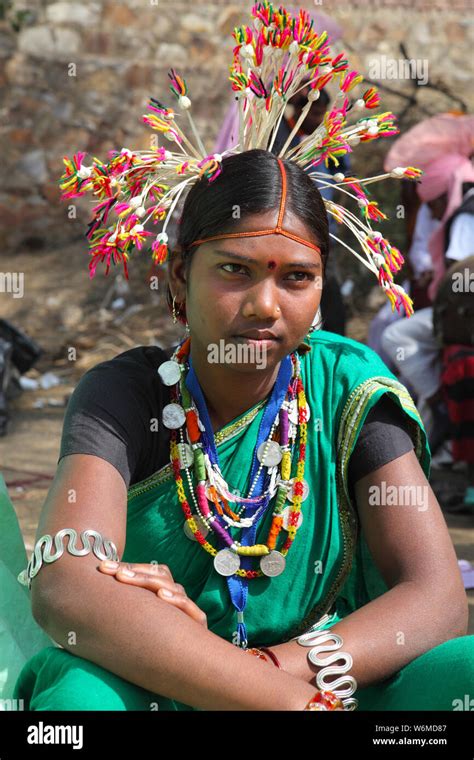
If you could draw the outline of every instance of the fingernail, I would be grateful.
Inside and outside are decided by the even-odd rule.
[[[168,597],[173,597],[173,594],[170,590],[166,589],[161,589],[160,592],[163,596]]]
[[[114,569],[118,568],[119,567],[119,563],[114,561],[110,561],[106,560],[101,562],[102,566],[107,568]]]
[[[122,572],[122,574],[128,577],[133,577],[135,574],[135,572],[131,570],[127,569],[124,569],[120,572]]]

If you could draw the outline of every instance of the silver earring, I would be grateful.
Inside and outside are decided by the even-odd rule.
[[[172,306],[172,316],[173,322],[175,325],[178,321],[177,316],[178,312],[176,311],[175,304],[176,296],[173,297]]]

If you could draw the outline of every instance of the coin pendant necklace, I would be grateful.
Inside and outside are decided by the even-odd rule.
[[[171,387],[171,402],[164,407],[162,413],[163,424],[170,429],[170,456],[179,501],[185,517],[184,531],[188,538],[199,543],[214,559],[214,567],[219,574],[226,577],[238,615],[239,643],[246,647],[247,640],[243,614],[247,594],[234,594],[236,580],[246,593],[247,581],[259,577],[276,577],[284,571],[287,555],[302,521],[301,504],[308,495],[309,487],[304,478],[306,440],[309,411],[302,384],[299,358],[293,353],[286,357],[287,365],[281,368],[267,409],[267,437],[259,442],[254,453],[251,477],[252,483],[248,497],[232,494],[220,471],[213,433],[202,393],[191,368],[190,383],[194,393],[191,397],[186,381],[191,338],[187,337],[176,350],[171,359],[161,364],[158,371],[163,384]],[[276,492],[272,521],[265,544],[248,542],[248,536],[255,531]],[[292,450],[295,438],[299,436],[299,453],[294,480],[290,479]],[[246,509],[255,511],[247,518],[232,510],[228,503],[230,499],[240,504],[242,512]],[[193,514],[185,492],[181,469],[185,470],[191,497],[196,510]],[[225,547],[217,550],[206,538],[211,531]],[[242,529],[241,541],[237,541],[229,533],[230,527]],[[277,540],[282,530],[288,533],[284,542],[277,550]],[[259,558],[259,569],[253,569],[247,565],[251,558]],[[196,485],[193,489],[190,472],[192,466]],[[251,497],[258,483],[260,495]],[[199,409],[194,405],[195,397],[202,402]],[[235,600],[233,596],[244,597],[244,603]],[[184,440],[184,428],[189,444]]]

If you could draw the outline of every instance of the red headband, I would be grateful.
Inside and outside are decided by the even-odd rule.
[[[277,226],[271,229],[256,231],[233,233],[225,233],[194,241],[191,245],[196,245],[213,240],[228,238],[248,237],[259,236],[274,234],[279,234],[294,240],[320,253],[321,253],[320,247],[290,232],[283,230],[282,225],[285,211],[286,193],[287,182],[286,181],[286,174],[282,160],[277,158],[278,164],[280,168],[282,179],[282,190]]]

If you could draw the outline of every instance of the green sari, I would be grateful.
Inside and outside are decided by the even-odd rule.
[[[311,413],[308,425],[305,476],[311,491],[302,506],[303,519],[281,575],[250,580],[245,615],[249,647],[283,643],[307,630],[327,612],[333,617],[323,627],[331,625],[388,590],[359,529],[356,508],[350,498],[348,484],[348,461],[366,416],[383,393],[389,393],[408,417],[416,455],[425,474],[429,477],[430,453],[423,425],[411,397],[374,351],[359,342],[324,331],[317,331],[310,336],[311,352],[301,357],[302,379]],[[184,517],[178,501],[170,464],[128,489],[127,536],[123,562],[167,564],[176,582],[183,584],[189,597],[206,612],[209,630],[234,643],[238,616],[231,602],[226,579],[215,571],[212,558],[196,541],[188,539],[183,530]],[[45,647],[25,664],[16,683],[14,697],[24,699],[26,709],[41,710],[81,709],[92,710],[188,710],[197,709],[145,690],[59,647]],[[265,402],[258,403],[214,434],[222,473],[232,489],[248,492],[251,459]],[[415,667],[408,699],[405,682],[395,695],[395,702],[390,702],[390,684],[396,683],[399,673],[378,686],[356,691],[360,709],[449,709],[453,707],[417,707],[417,699],[425,699],[427,671],[422,659],[444,648],[463,660],[473,654],[473,636],[447,642],[409,664],[401,674],[417,663],[423,674],[423,693],[415,694],[421,676]],[[265,543],[272,517],[269,509],[257,530],[255,543]],[[442,674],[445,697],[447,671]],[[297,468],[294,454],[291,477]],[[455,693],[464,688],[457,680]],[[207,535],[215,546],[215,536]],[[440,659],[447,666],[449,657]]]

